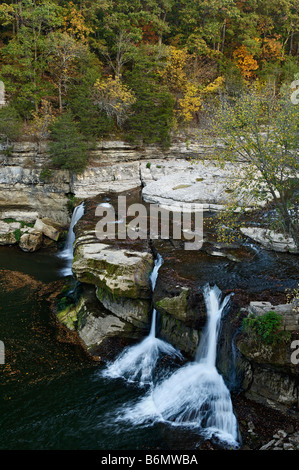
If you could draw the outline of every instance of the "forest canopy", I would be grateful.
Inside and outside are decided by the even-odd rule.
[[[8,0],[0,5],[0,79],[5,85],[7,102],[11,110],[5,112],[14,115],[17,123],[23,121],[25,132],[39,142],[53,126],[57,134],[60,122],[75,129],[89,143],[113,133],[138,143],[154,143],[169,145],[171,132],[201,124],[206,106],[210,103],[217,105],[218,94],[225,93],[233,98],[248,86],[270,87],[274,94],[279,93],[280,87],[299,78],[298,58],[299,44],[299,0],[72,0]]]

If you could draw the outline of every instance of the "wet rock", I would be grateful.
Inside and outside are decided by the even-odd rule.
[[[160,319],[161,324],[160,335],[163,340],[168,342],[173,345],[187,356],[194,359],[198,346],[200,338],[200,331],[193,328],[187,326],[183,322],[168,314],[164,313],[165,314],[161,314]]]
[[[188,316],[188,300],[189,288],[182,288],[182,292],[179,296],[175,296],[171,298],[164,298],[160,300],[156,303],[156,306],[163,311],[165,311],[176,318],[180,320],[186,321]]]

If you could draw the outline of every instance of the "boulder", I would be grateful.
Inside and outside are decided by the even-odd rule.
[[[25,252],[35,252],[39,250],[41,248],[43,240],[43,235],[41,232],[33,231],[29,233],[25,233],[21,236],[19,244],[20,248]]]
[[[257,242],[266,248],[278,252],[284,252],[299,253],[299,252],[292,237],[289,237],[277,232],[267,229],[256,227],[247,227],[245,228],[241,228],[241,232],[246,236]]]
[[[149,277],[154,265],[153,256],[147,252],[136,252],[123,249],[118,249],[111,246],[96,242],[80,244],[77,239],[72,269],[75,276],[81,282],[94,285],[105,290],[115,298],[119,297],[123,297],[131,299],[149,299],[151,296],[151,289]]]
[[[41,233],[52,240],[57,241],[59,240],[60,234],[60,230],[53,226],[46,223],[41,219],[37,219],[34,226],[34,230]]]

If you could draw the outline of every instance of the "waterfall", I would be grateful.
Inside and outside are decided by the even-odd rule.
[[[182,358],[180,353],[168,343],[156,337],[156,319],[157,313],[154,308],[152,314],[151,326],[149,334],[142,342],[130,347],[125,348],[124,350],[114,362],[109,364],[105,371],[103,372],[103,376],[109,378],[122,378],[130,382],[137,383],[141,386],[147,385],[153,383],[153,374],[155,370],[157,362],[161,354],[168,355],[174,357]],[[159,254],[155,261],[155,265],[150,277],[151,286],[153,292],[155,288],[159,270],[164,261]]]
[[[74,253],[74,249],[73,246],[75,241],[75,237],[74,228],[80,219],[83,217],[85,209],[84,207],[84,203],[82,203],[74,209],[69,230],[67,239],[63,251],[59,255],[59,257],[65,259],[67,266],[62,269],[62,274],[66,276],[72,276],[72,265]]]
[[[207,310],[208,320],[199,345],[195,361],[184,366],[163,380],[151,389],[149,393],[136,404],[128,407],[120,413],[119,419],[130,421],[137,425],[152,422],[165,422],[171,425],[188,427],[197,431],[206,438],[215,437],[234,447],[238,447],[238,426],[233,410],[230,393],[216,367],[218,334],[222,315],[229,301],[229,295],[221,303],[221,291],[216,287],[205,286],[204,291],[204,296]]]

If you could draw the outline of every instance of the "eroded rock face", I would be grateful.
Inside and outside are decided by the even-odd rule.
[[[98,351],[106,340],[112,337],[126,337],[130,338],[134,337],[134,327],[129,318],[124,319],[114,314],[110,311],[105,309],[101,302],[99,302],[95,294],[95,290],[90,286],[84,286],[84,287],[79,299],[75,304],[72,304],[63,310],[58,312],[58,319],[72,331],[76,331],[88,350],[93,354],[93,351]]]
[[[41,173],[41,169],[33,168],[24,168],[20,166],[6,166],[1,168],[0,177],[0,219],[11,218],[33,224],[38,217],[49,217],[63,224],[69,224],[68,203],[68,199],[67,195],[70,191],[69,182],[69,176],[68,172],[62,171],[56,171],[52,182],[43,182],[40,177]]]
[[[240,361],[238,365],[244,375],[243,386],[246,391],[246,396],[253,400],[279,410],[284,411],[289,409],[298,410],[299,406],[298,371],[298,366],[291,361],[292,351],[291,344],[297,337],[299,331],[298,318],[298,313],[293,304],[289,304],[273,306],[270,302],[251,302],[247,310],[248,314],[259,316],[263,315],[269,311],[273,311],[282,316],[282,330],[284,330],[282,339],[274,344],[267,344],[261,340],[258,340],[248,333],[242,332],[236,337],[236,346],[241,355]]]

